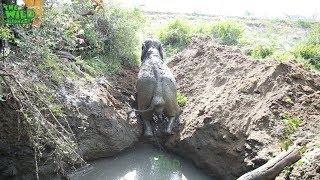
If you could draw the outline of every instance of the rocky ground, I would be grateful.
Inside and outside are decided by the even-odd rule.
[[[293,166],[291,171],[282,173],[279,178],[302,179],[319,179],[320,143],[318,135],[320,118],[320,76],[309,72],[291,63],[283,63],[254,61],[243,55],[239,50],[225,46],[217,45],[211,38],[193,39],[191,44],[183,51],[171,59],[170,65],[176,77],[180,91],[188,97],[188,102],[180,118],[184,125],[181,132],[170,139],[166,146],[177,153],[192,159],[198,166],[203,168],[211,175],[219,179],[234,179],[240,175],[263,164],[283,150],[283,140],[287,138],[293,143],[299,141],[306,141],[306,150],[301,161]],[[285,119],[286,115],[299,118],[303,121],[290,135],[286,135],[288,127]]]

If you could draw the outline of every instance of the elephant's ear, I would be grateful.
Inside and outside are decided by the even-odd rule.
[[[146,45],[145,43],[142,43],[142,47],[141,58],[141,63],[143,63],[147,52]]]
[[[161,43],[160,42],[158,49],[161,59],[164,60],[164,56],[163,53],[164,55],[163,51],[163,47]]]

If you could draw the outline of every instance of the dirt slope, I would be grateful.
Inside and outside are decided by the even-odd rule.
[[[220,179],[233,179],[248,171],[261,165],[281,151],[282,139],[294,142],[304,140],[307,144],[307,149],[302,162],[294,166],[293,171],[287,175],[295,179],[311,179],[319,177],[319,165],[320,159],[319,154],[320,142],[316,136],[320,129],[320,76],[309,72],[293,64],[286,64],[271,62],[261,62],[251,60],[240,52],[229,47],[218,45],[209,38],[197,38],[184,51],[175,56],[169,64],[174,72],[180,89],[188,98],[188,102],[180,118],[183,124],[181,132],[169,140],[167,146],[178,153],[190,158],[199,166],[205,169],[212,175]],[[300,118],[302,122],[297,129],[288,134],[288,126],[285,119],[286,115],[295,118]]]
[[[78,153],[86,160],[91,160],[103,157],[112,156],[131,146],[137,141],[142,131],[142,126],[133,118],[128,121],[127,116],[128,107],[127,103],[132,103],[135,90],[135,80],[138,72],[136,66],[129,69],[124,69],[112,76],[99,78],[93,78],[89,81],[78,78],[75,80],[66,77],[61,84],[57,85],[52,82],[46,75],[34,68],[33,59],[28,59],[22,60],[12,57],[3,62],[6,71],[14,76],[30,94],[30,98],[34,105],[42,109],[41,114],[46,117],[46,121],[41,122],[48,127],[45,131],[50,131],[56,129],[60,130],[56,120],[66,129],[70,125],[70,130],[76,139],[77,145],[74,150]],[[0,179],[10,176],[19,175],[27,173],[32,173],[30,179],[34,179],[35,170],[34,159],[34,151],[30,142],[30,136],[27,132],[26,120],[19,113],[18,108],[9,88],[6,84],[2,84],[5,93],[4,100],[0,100]],[[38,161],[40,175],[59,170],[54,162],[52,154],[57,148],[49,144]],[[50,105],[54,103],[60,109],[55,121],[49,113],[45,105],[37,103],[42,95],[46,103]],[[22,89],[14,82],[12,78],[5,77],[10,84],[10,87],[14,89],[20,100],[24,100],[25,97],[17,93]],[[38,92],[36,88],[44,87],[44,91]],[[69,167],[65,165],[67,171]],[[32,71],[28,70],[28,66]]]

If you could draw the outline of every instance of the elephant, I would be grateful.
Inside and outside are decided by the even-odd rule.
[[[153,136],[152,128],[150,123],[153,118],[154,113],[158,118],[163,120],[163,115],[168,118],[168,123],[163,133],[169,134],[169,135],[174,133],[172,131],[175,120],[180,116],[181,111],[176,99],[177,93],[177,87],[175,79],[171,71],[164,61],[163,50],[162,44],[158,40],[152,39],[147,39],[142,46],[141,63],[138,75],[137,86],[136,84],[137,94],[137,99],[138,109],[136,112],[140,113],[144,127],[144,135],[148,137]]]

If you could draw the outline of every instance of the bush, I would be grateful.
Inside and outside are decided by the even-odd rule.
[[[9,40],[9,41],[13,39],[14,39],[13,32],[11,31],[12,30],[6,27],[0,27],[0,39],[3,40]]]
[[[293,53],[294,54],[296,58],[302,58],[307,61],[305,64],[309,67],[314,68],[318,70],[320,70],[320,26],[318,25],[319,26],[314,26],[311,32],[308,36],[305,41],[299,44],[294,48]]]
[[[317,25],[313,27],[312,30],[308,36],[307,39],[306,43],[308,44],[319,45],[320,45],[320,25]]]
[[[106,57],[101,60],[107,63],[111,63],[115,60],[121,63],[128,64],[139,64],[140,50],[142,39],[140,38],[145,26],[145,18],[142,12],[138,9],[124,9],[111,4],[107,6],[109,7],[95,13],[94,15],[85,17],[81,25],[85,39],[89,42],[90,48],[92,52],[90,53],[91,57],[86,57],[87,53],[82,54],[85,58],[92,59],[96,55],[102,55]],[[79,5],[75,9],[81,8],[82,4],[77,4]]]
[[[320,56],[316,57],[315,57],[311,59],[310,60],[309,62],[315,69],[320,70]]]
[[[309,44],[302,44],[304,43],[300,44],[294,49],[294,53],[295,57],[301,57],[305,59],[309,59],[314,58],[318,56],[320,56],[320,43],[319,45]]]
[[[305,41],[296,46],[294,50],[294,55],[297,57],[301,57],[305,59],[309,59],[319,57],[320,55],[320,26],[314,26],[312,30],[308,36]]]
[[[104,41],[104,47],[106,54],[110,53],[116,58],[124,60],[129,60],[129,63],[138,63],[139,61],[141,46],[141,40],[139,37],[139,33],[143,29],[145,20],[143,15],[141,11],[137,9],[129,10],[116,7],[111,8],[109,7],[105,14],[102,14],[102,20],[105,20],[106,24],[99,24],[99,21],[97,21],[96,27],[101,28],[105,28],[105,25],[109,26],[108,31],[107,37],[103,39]],[[99,27],[101,25],[104,27]]]
[[[204,35],[209,36],[211,35],[212,27],[213,25],[210,23],[203,22],[195,25],[197,26],[194,29],[194,34],[197,35],[201,35],[199,36]]]
[[[175,19],[167,24],[167,25],[160,29],[158,35],[160,40],[165,46],[169,46],[174,47],[179,50],[183,48],[190,42],[192,33],[192,29],[190,25],[187,21],[179,19]]]
[[[283,117],[283,121],[285,125],[285,134],[290,135],[294,133],[301,124],[303,121],[299,117],[291,116],[287,114],[286,113]]]
[[[298,117],[289,115],[290,114],[285,113],[282,118],[284,125],[284,127],[283,136],[280,142],[280,146],[286,150],[293,144],[292,136],[296,131],[301,124],[302,124],[303,120]]]
[[[296,21],[296,23],[299,27],[306,28],[311,28],[312,26],[312,22],[308,21],[309,20],[300,19]]]
[[[55,50],[62,50],[70,52],[74,55],[79,56],[85,61],[85,64],[94,65],[93,68],[99,68],[97,74],[101,75],[107,73],[112,73],[121,68],[117,68],[124,64],[138,64],[139,60],[141,43],[142,40],[140,34],[143,30],[144,26],[144,17],[141,11],[137,9],[123,9],[114,5],[102,10],[96,11],[94,15],[86,16],[79,15],[80,10],[91,8],[92,3],[79,3],[75,2],[70,5],[66,5],[59,10],[55,8],[47,9],[43,18],[42,27],[34,29],[27,33],[27,39],[19,44],[21,48],[26,50],[27,54],[31,51],[40,54],[44,52],[54,53]],[[95,66],[94,59],[98,59],[101,66]],[[80,40],[85,41],[80,45]],[[39,49],[45,49],[45,51],[39,51]],[[106,69],[101,68],[106,67]]]
[[[187,97],[183,94],[179,92],[177,92],[177,99],[178,105],[182,107],[186,105],[187,103]]]
[[[280,62],[282,62],[290,60],[294,60],[295,58],[295,56],[290,52],[277,52],[273,54],[272,58]]]
[[[243,36],[244,32],[244,27],[243,25],[233,21],[224,21],[213,25],[211,32],[213,36],[219,40],[220,42],[221,43],[227,45],[234,45],[238,44],[241,37]]]
[[[258,45],[252,49],[251,56],[255,58],[261,58],[263,59],[267,57],[272,55],[274,52],[274,48],[270,46],[264,45]]]

